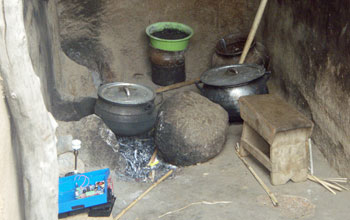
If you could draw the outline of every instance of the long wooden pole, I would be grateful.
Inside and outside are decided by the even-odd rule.
[[[154,188],[169,176],[173,173],[173,170],[171,170],[162,177],[155,183],[150,187],[136,199],[131,203],[124,209],[118,214],[114,220],[118,220],[119,219],[131,208],[140,200],[146,195]]]
[[[258,10],[256,15],[252,26],[246,42],[241,56],[239,62],[239,64],[243,64],[244,62],[251,45],[255,36],[256,32],[261,20],[263,14],[268,0],[261,0]]]
[[[186,86],[194,84],[195,82],[199,82],[200,80],[200,78],[198,78],[191,80],[187,81],[174,84],[167,86],[161,87],[156,90],[156,93],[160,93],[175,89]]]

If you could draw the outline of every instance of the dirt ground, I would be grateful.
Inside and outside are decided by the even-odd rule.
[[[309,181],[301,183],[288,182],[286,185],[274,186],[270,184],[268,171],[252,158],[248,156],[248,162],[277,197],[280,203],[280,207],[273,207],[268,197],[261,187],[236,155],[233,147],[239,140],[242,128],[241,124],[232,124],[229,129],[229,134],[223,151],[215,158],[205,163],[179,169],[174,176],[169,178],[155,188],[124,215],[121,219],[130,220],[160,219],[167,220],[183,220],[242,219],[268,219],[272,220],[291,219],[348,219],[348,205],[350,201],[350,193],[345,191],[333,195],[318,184]],[[126,182],[115,180],[114,189],[117,199],[111,217],[107,218],[90,218],[85,214],[68,218],[69,220],[96,219],[112,219],[123,209],[147,189],[152,184]],[[313,146],[315,175],[321,177],[338,177],[337,173],[331,169],[319,151]],[[160,217],[168,212],[177,210],[189,205],[190,206],[177,212]],[[206,204],[201,202],[209,202],[218,204]]]

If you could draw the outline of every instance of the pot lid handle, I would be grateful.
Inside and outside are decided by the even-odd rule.
[[[124,86],[123,89],[126,94],[126,95],[129,99],[130,95],[130,91],[127,86]]]
[[[150,101],[153,101],[155,97],[155,93],[152,89],[142,85],[130,83],[120,82],[115,82],[109,83],[103,85],[99,87],[98,92],[98,97],[113,104],[128,104],[132,105],[143,104]]]
[[[229,68],[227,71],[235,74],[236,75],[240,73],[234,68]]]

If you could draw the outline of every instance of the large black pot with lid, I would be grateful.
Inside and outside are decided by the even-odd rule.
[[[95,113],[100,116],[109,128],[117,135],[128,136],[138,135],[147,132],[153,128],[157,114],[154,102],[155,94],[153,90],[145,86],[137,84],[118,82],[110,83],[100,86],[98,90],[98,99],[95,108]]]
[[[201,88],[198,83],[196,85],[203,95],[212,101],[222,106],[228,113],[230,122],[241,121],[238,100],[242,96],[258,94],[268,94],[268,89],[266,83],[270,75],[263,66],[252,64],[234,64],[236,65],[231,65],[213,68],[203,73],[200,78],[203,85]]]

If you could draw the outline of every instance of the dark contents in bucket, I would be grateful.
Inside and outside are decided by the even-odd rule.
[[[246,40],[245,38],[233,39],[228,39],[222,38],[218,43],[216,46],[216,53],[222,55],[232,56],[241,54],[244,48]]]
[[[242,51],[245,44],[245,41],[240,41],[227,45],[226,50],[229,52],[233,52]]]
[[[128,181],[132,180],[136,180],[138,182],[151,182],[150,174],[154,169],[155,175],[154,179],[156,180],[162,176],[171,169],[175,169],[176,167],[172,165],[166,163],[159,159],[159,163],[153,166],[147,166],[155,150],[155,145],[153,135],[141,135],[143,136],[123,137],[121,136],[117,137],[118,143],[120,147],[118,152],[123,156],[127,163],[126,169],[124,174],[118,173],[120,178]]]
[[[171,29],[167,28],[160,31],[158,31],[151,34],[153,36],[158,38],[171,40],[182,39],[188,37],[189,35],[188,33],[175,29]]]

